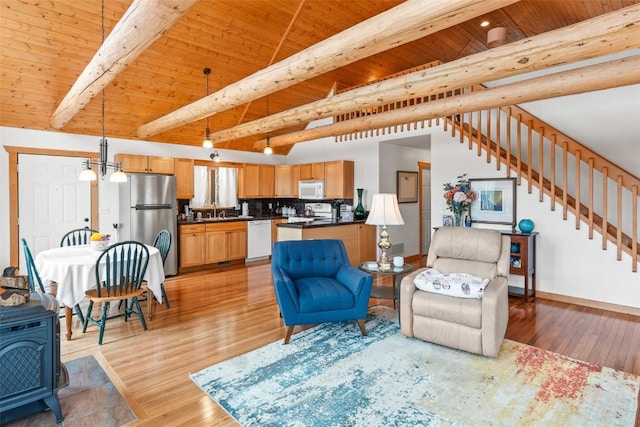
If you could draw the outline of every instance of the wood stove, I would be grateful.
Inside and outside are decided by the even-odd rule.
[[[59,322],[58,317],[59,305],[54,297],[44,294],[32,293],[29,303],[16,306],[0,306],[0,424],[49,408],[54,412],[58,423],[63,420],[57,393],[62,367],[60,360]]]

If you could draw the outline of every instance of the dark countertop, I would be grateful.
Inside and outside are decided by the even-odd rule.
[[[224,218],[219,219],[205,218],[201,220],[178,220],[178,225],[192,225],[212,223],[222,223],[226,222],[247,221],[264,220],[281,219],[287,219],[288,217],[280,215],[255,215],[257,216],[244,217],[236,216],[232,216]]]
[[[343,221],[339,219],[335,219],[333,220],[318,220],[311,222],[284,223],[277,224],[277,227],[290,228],[299,229],[303,229],[323,227],[336,226],[349,225],[365,223],[365,220],[361,220]]]

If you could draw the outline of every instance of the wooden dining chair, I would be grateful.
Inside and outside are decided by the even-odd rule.
[[[61,247],[65,246],[86,245],[90,243],[90,237],[93,233],[97,233],[98,231],[86,227],[72,230],[66,233],[62,238],[60,244]]]
[[[153,246],[158,249],[161,255],[162,261],[163,267],[164,265],[169,251],[171,246],[172,240],[171,234],[168,230],[164,229],[158,233],[153,242]],[[161,291],[163,300],[167,309],[171,307],[165,291],[164,284],[165,283],[161,283]]]
[[[27,269],[27,273],[30,285],[30,291],[33,292],[46,293],[54,297],[57,295],[57,283],[53,282],[50,282],[50,290],[46,290],[35,265],[34,259],[25,239],[23,237],[22,241]],[[81,322],[84,323],[84,317],[78,304],[71,313],[77,315]],[[64,311],[60,310],[60,318],[64,317]],[[62,303],[59,308],[63,308]]]
[[[98,344],[102,344],[106,320],[123,316],[126,322],[131,315],[138,316],[145,331],[147,327],[138,299],[143,292],[142,283],[149,261],[149,253],[147,248],[143,243],[132,241],[124,241],[109,246],[98,258],[96,262],[96,288],[85,292],[85,296],[89,299],[89,304],[84,321],[83,332],[86,332],[89,321],[100,327]],[[117,302],[131,300],[131,304],[124,304],[124,311],[114,315],[109,315],[110,302]],[[94,302],[102,305],[101,315],[98,319],[91,317]]]

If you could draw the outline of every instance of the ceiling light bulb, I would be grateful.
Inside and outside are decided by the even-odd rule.
[[[204,140],[202,144],[203,148],[209,149],[213,148],[213,144],[211,140],[207,138],[207,139]]]
[[[127,182],[127,177],[125,173],[120,170],[119,170],[115,172],[110,176],[110,182],[121,183]]]
[[[271,149],[270,145],[268,145],[264,148],[263,152],[264,154],[271,155],[273,152],[272,147]]]
[[[95,181],[97,180],[97,176],[95,172],[91,169],[90,168],[82,171],[79,175],[78,179],[81,181]]]
[[[490,24],[489,21],[482,21],[480,25],[482,27],[486,27]]]

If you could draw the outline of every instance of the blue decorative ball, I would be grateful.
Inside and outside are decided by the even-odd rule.
[[[532,220],[528,219],[522,219],[518,224],[518,226],[521,232],[526,233],[531,233],[534,229],[534,223]]]

